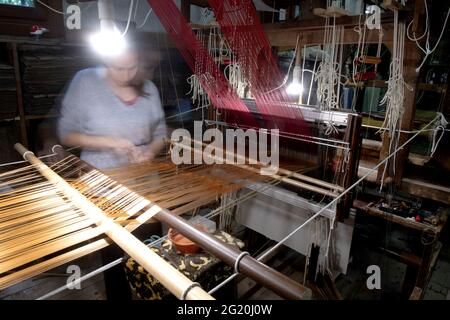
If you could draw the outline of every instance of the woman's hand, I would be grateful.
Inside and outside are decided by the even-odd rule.
[[[132,154],[132,160],[130,160],[134,163],[139,163],[147,161],[149,161],[155,158],[155,155],[148,148],[136,147],[135,148]]]
[[[140,163],[146,161],[150,161],[154,159],[164,147],[165,145],[164,140],[160,139],[156,139],[149,144],[138,147],[134,147],[136,148],[132,154],[132,159],[131,161],[135,163]]]
[[[63,142],[66,145],[101,150],[111,150],[122,157],[126,157],[131,163],[138,163],[151,160],[155,158],[156,154],[155,150],[159,150],[159,142],[157,141],[145,146],[136,147],[130,140],[112,137],[110,136],[92,136],[76,133],[69,133]]]
[[[108,138],[108,145],[118,154],[123,155],[127,155],[131,157],[135,151],[136,147],[131,141],[124,139],[109,137]]]
[[[117,138],[109,136],[94,136],[82,134],[75,132],[71,132],[62,139],[62,143],[67,146],[78,146],[82,148],[97,150],[112,150],[119,154],[130,154],[134,151],[135,145],[130,141],[125,139]]]

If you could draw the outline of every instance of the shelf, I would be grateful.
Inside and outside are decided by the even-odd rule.
[[[63,38],[48,38],[34,39],[31,37],[22,37],[12,36],[0,35],[0,43],[14,43],[18,45],[24,45],[47,46],[51,46],[74,47],[88,47],[88,45],[84,43],[68,42]]]
[[[441,93],[441,94],[446,91],[447,87],[447,85],[445,84],[435,84],[421,83],[417,86],[419,90],[428,91],[434,92]]]
[[[435,234],[440,234],[444,225],[448,218],[449,212],[446,210],[436,213],[437,216],[439,213],[439,222],[436,226],[428,223],[419,222],[394,214],[381,210],[376,207],[375,203],[366,203],[362,201],[356,200],[353,202],[353,206],[359,210],[359,212],[365,213],[371,216],[378,217],[394,223],[408,228],[417,230],[423,232],[431,232]]]
[[[448,204],[450,204],[450,188],[446,186],[439,185],[433,182],[424,179],[416,178],[411,178],[407,177],[402,179],[402,190],[416,196],[420,197],[424,197],[430,199]]]
[[[48,115],[26,115],[25,118],[26,120],[30,120],[43,119],[56,118],[60,116],[59,114],[50,114]]]

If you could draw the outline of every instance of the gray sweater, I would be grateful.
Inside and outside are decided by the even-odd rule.
[[[140,97],[133,105],[129,106],[118,98],[108,85],[104,76],[104,68],[91,68],[80,71],[76,74],[69,87],[62,102],[61,117],[58,124],[58,135],[60,139],[71,132],[75,132],[88,135],[99,136],[110,136],[129,140],[137,146],[143,148],[154,140],[166,137],[166,128],[164,116],[157,88],[151,81],[147,81],[144,88],[148,96]],[[122,166],[128,164],[128,158],[108,150],[94,150],[84,149],[81,154],[81,158],[92,165],[100,169]]]

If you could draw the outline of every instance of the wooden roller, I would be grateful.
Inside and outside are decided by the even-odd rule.
[[[173,267],[124,228],[105,216],[104,212],[101,210],[83,195],[73,188],[63,179],[23,146],[18,143],[14,147],[27,161],[36,166],[40,173],[46,178],[72,202],[76,206],[91,219],[97,225],[103,229],[105,234],[109,237],[142,266],[147,271],[160,281],[162,285],[168,289],[173,294],[180,299],[184,298],[190,300],[213,300],[214,298]],[[146,211],[153,211],[155,215],[159,210],[158,206],[155,205]]]

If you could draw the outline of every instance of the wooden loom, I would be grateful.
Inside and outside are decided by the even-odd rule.
[[[19,144],[15,147],[33,165],[1,175],[7,179],[8,186],[18,189],[2,194],[1,228],[2,232],[0,274],[25,266],[25,268],[17,272],[13,272],[1,278],[1,286],[5,287],[39,272],[47,267],[59,265],[65,259],[72,259],[77,255],[73,251],[48,260],[46,267],[41,264],[26,266],[36,260],[71,247],[76,244],[95,238],[104,233],[140,263],[145,269],[151,273],[178,298],[213,300],[209,294],[199,287],[193,286],[193,282],[177,271],[115,221],[123,222],[138,213],[142,213],[134,219],[141,224],[157,213],[161,208],[95,171],[81,177],[70,184],[56,173],[65,169],[64,163],[58,163],[51,169]],[[106,243],[97,243],[97,249]],[[72,158],[69,162],[77,161]]]
[[[260,165],[217,165],[209,166],[195,165],[175,166],[171,161],[161,160],[129,166],[125,169],[109,170],[102,173],[57,147],[60,160],[52,160],[50,168],[75,190],[95,205],[93,210],[101,209],[102,213],[128,231],[132,231],[154,217],[179,230],[206,250],[233,266],[242,252],[224,249],[221,242],[198,231],[177,216],[216,201],[219,195],[243,188],[245,181],[267,184],[281,183],[313,192],[332,198],[339,194],[352,179],[351,175],[346,182],[344,178],[338,185],[300,174],[314,166],[309,163],[284,165],[274,176],[259,176]],[[92,218],[83,214],[83,209],[73,205],[50,180],[40,173],[42,167],[31,153],[22,149],[25,158],[31,162],[31,166],[0,174],[0,188],[10,190],[0,194],[0,289],[2,289],[98,250],[112,243],[110,239],[103,237],[104,228],[94,224]],[[302,299],[311,295],[307,289],[265,266],[249,256],[245,256],[240,262],[240,270],[285,297],[291,299]],[[344,122],[348,127],[344,139],[348,141],[353,152],[358,144],[357,124],[350,114]],[[178,297],[182,297],[189,283],[182,287],[164,282],[164,275],[160,275],[162,282]],[[338,116],[343,119],[348,116],[335,113],[334,121],[339,122]],[[349,161],[348,170],[353,171],[354,162]],[[154,270],[149,266],[148,271],[153,274]],[[186,295],[187,299],[199,297]]]
[[[55,162],[48,167],[20,145],[16,147],[32,165],[5,173],[0,175],[0,187],[9,190],[0,194],[0,289],[4,288],[100,249],[110,244],[112,239],[179,298],[194,299],[212,299],[209,295],[171,267],[129,233],[156,215],[159,220],[175,228],[230,265],[234,265],[239,257],[239,270],[288,299],[302,299],[310,297],[310,292],[297,283],[248,256],[240,257],[241,251],[226,246],[215,238],[198,230],[174,214],[134,192],[72,155],[66,153],[59,148],[59,153],[64,155],[63,159]],[[227,178],[218,183],[216,169],[211,167],[203,168],[197,166],[180,168],[162,161],[131,166],[125,178],[122,170],[109,173],[120,178],[144,194],[154,195],[157,202],[173,209],[177,215],[210,202],[221,193],[227,192],[240,187],[235,182],[237,178],[255,178],[254,174],[238,168],[226,168]],[[153,178],[153,185],[143,172],[153,172],[150,176],[154,178],[157,171],[157,183]],[[179,184],[180,179],[188,180],[188,184]],[[110,239],[101,237],[104,232]],[[259,181],[268,179],[257,177]]]

